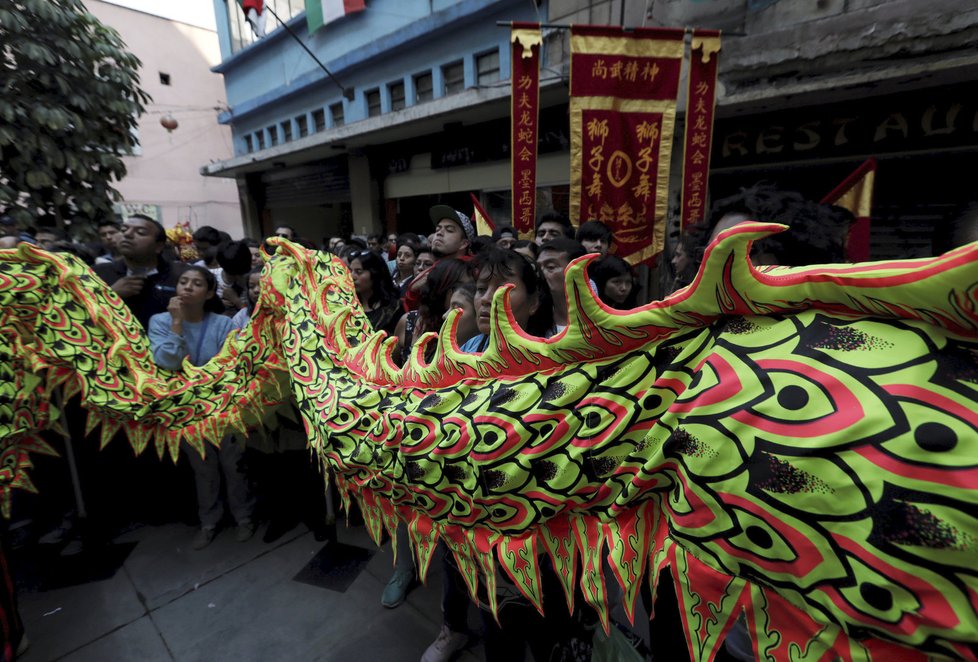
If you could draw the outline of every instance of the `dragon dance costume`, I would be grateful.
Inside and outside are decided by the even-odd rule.
[[[751,241],[783,228],[754,222],[726,231],[708,252],[694,283],[667,298],[632,311],[614,311],[596,300],[586,280],[587,257],[567,269],[570,326],[549,341],[525,335],[508,311],[509,288],[495,293],[488,349],[481,356],[461,354],[453,342],[454,312],[439,334],[432,363],[423,360],[434,333],[419,340],[402,370],[391,361],[394,340],[370,331],[347,270],[336,258],[282,243],[263,274],[261,299],[250,322],[209,364],[172,374],[153,365],[145,335],[117,296],[78,260],[25,246],[0,252],[0,502],[7,513],[11,488],[30,488],[30,454],[52,452],[36,433],[59,424],[51,393],[78,394],[104,444],[123,429],[137,454],[149,446],[176,459],[181,438],[197,448],[220,441],[227,429],[253,426],[291,390],[320,463],[331,470],[345,501],[359,500],[371,536],[396,535],[398,517],[407,522],[420,573],[425,575],[437,540],[445,540],[474,596],[480,581],[493,600],[497,563],[536,606],[541,605],[538,554],[549,554],[569,603],[576,585],[608,626],[603,563],[612,567],[630,616],[643,581],[655,584],[663,567],[671,570],[693,660],[711,660],[732,624],[744,613],[759,660],[925,660],[930,656],[978,660],[978,244],[929,259],[799,268],[755,268],[748,261]]]

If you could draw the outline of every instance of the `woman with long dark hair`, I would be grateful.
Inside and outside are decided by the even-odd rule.
[[[225,308],[216,295],[216,278],[206,267],[192,266],[181,274],[176,287],[176,296],[171,298],[166,312],[150,317],[148,333],[154,360],[160,367],[173,371],[181,371],[185,360],[196,366],[204,365],[220,351],[227,336],[234,328],[230,318],[221,314]],[[237,524],[236,539],[242,543],[251,538],[255,530],[253,515],[254,503],[242,464],[244,444],[229,435],[222,440],[219,449],[206,443],[203,457],[195,449],[184,448],[194,471],[201,528],[191,544],[195,550],[209,545],[224,514],[224,505],[221,499],[221,479],[223,475],[227,493],[229,508]]]
[[[595,283],[600,300],[610,307],[617,309],[630,309],[635,307],[637,295],[634,273],[630,265],[622,259],[614,255],[609,255],[596,262],[589,270],[589,275]]]
[[[401,311],[399,293],[391,277],[390,271],[385,260],[377,254],[370,251],[361,251],[350,255],[350,268],[357,295],[374,331],[383,330],[392,335]]]
[[[395,332],[399,341],[400,359],[402,363],[407,360],[410,350],[417,338],[428,332],[437,332],[440,328],[445,315],[449,308],[452,291],[458,284],[472,281],[469,263],[455,258],[445,258],[436,263],[430,271],[427,279],[421,290],[419,308],[402,316],[397,325]],[[434,351],[433,343],[429,348],[429,357]]]

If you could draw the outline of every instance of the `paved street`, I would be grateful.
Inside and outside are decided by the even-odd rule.
[[[358,572],[335,572],[319,579],[309,565],[329,543],[317,542],[302,525],[272,545],[261,542],[262,528],[250,542],[235,543],[232,531],[223,531],[211,546],[199,552],[189,549],[195,530],[181,523],[139,528],[115,539],[119,552],[134,544],[123,565],[109,578],[46,591],[28,586],[21,593],[21,611],[31,643],[23,662],[103,660],[208,660],[322,660],[415,661],[437,634],[440,624],[440,573],[433,563],[427,588],[414,589],[406,603],[391,611],[381,606],[380,598],[391,569],[390,543],[379,549],[369,539],[363,527],[339,527],[338,537],[343,550],[372,555]],[[480,645],[458,658],[470,662],[483,659]],[[48,579],[57,571],[44,564]],[[470,625],[478,626],[474,612]]]

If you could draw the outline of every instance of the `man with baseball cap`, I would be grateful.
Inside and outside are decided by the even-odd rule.
[[[471,243],[476,237],[474,226],[469,217],[447,205],[436,205],[430,208],[429,213],[432,222],[435,226],[435,235],[432,246],[436,258],[462,258],[468,254]]]
[[[447,205],[435,205],[429,209],[429,217],[436,228],[431,245],[436,261],[445,258],[470,259],[469,249],[476,236],[475,227],[469,217]],[[407,289],[404,299],[404,308],[409,311],[417,309],[420,303],[420,292],[426,281],[430,268],[415,277]]]

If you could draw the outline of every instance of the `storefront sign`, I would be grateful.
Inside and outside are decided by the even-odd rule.
[[[871,156],[896,152],[934,151],[978,145],[978,100],[973,89],[956,86],[905,94],[881,96],[864,101],[810,107],[800,110],[754,116],[720,119],[717,124],[713,156],[713,169],[734,168],[749,165],[852,156]]]
[[[571,40],[571,190],[570,213],[573,224],[588,220],[601,220],[613,229],[617,254],[632,264],[651,261],[663,248],[671,148],[673,139],[676,103],[684,45],[682,30],[639,29],[627,31],[614,27],[573,26]]]

